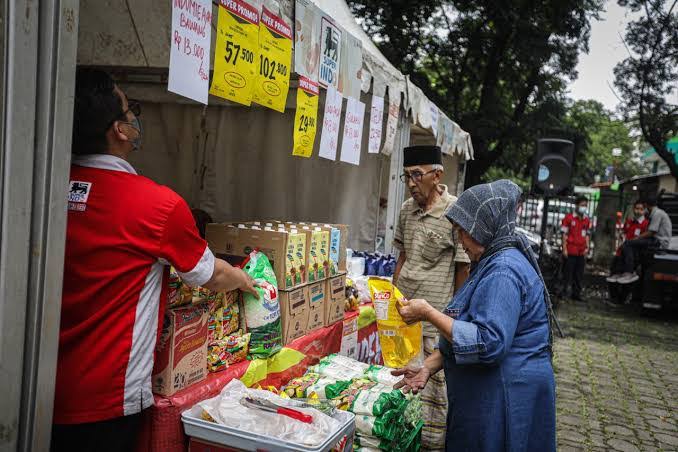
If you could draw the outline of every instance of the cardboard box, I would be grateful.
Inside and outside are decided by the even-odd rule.
[[[347,271],[346,252],[349,236],[349,226],[340,224],[313,224],[313,226],[321,226],[330,229],[330,263],[335,265],[331,269],[331,275],[333,276]]]
[[[327,279],[326,284],[327,289],[326,292],[325,315],[325,326],[331,325],[343,319],[344,317],[344,306],[346,298],[345,294],[346,278],[346,273]]]
[[[157,344],[152,380],[153,392],[166,396],[172,395],[176,392],[206,378],[207,372],[206,364],[207,356],[207,338],[209,314],[205,306],[188,306],[167,310],[163,322],[162,331]]]
[[[308,288],[309,294],[309,317],[307,329],[307,333],[315,330],[324,326],[325,320],[325,307],[327,300],[326,293],[327,295],[327,285],[325,281],[309,284]]]
[[[309,295],[308,286],[306,286],[290,290],[281,290],[278,292],[281,314],[283,340],[285,345],[298,338],[306,334],[308,325],[309,307]]]
[[[339,354],[354,359],[358,360],[358,321],[359,313],[353,313],[343,319],[343,332],[341,346]]]
[[[279,289],[283,290],[303,286],[307,280],[306,270],[308,266],[305,260],[308,253],[302,248],[306,246],[306,235],[300,234],[295,235],[288,232],[272,231],[222,224],[207,224],[206,238],[211,250],[219,257],[224,259],[233,265],[239,266],[243,261],[253,250],[257,249],[266,254],[273,267]]]
[[[309,248],[308,269],[308,281],[311,282],[321,281],[329,277],[330,273],[329,251],[330,243],[330,229],[319,227],[304,227],[304,230],[310,230],[311,234],[311,240]]]

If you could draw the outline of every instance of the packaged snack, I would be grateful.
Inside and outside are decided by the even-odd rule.
[[[306,398],[308,394],[307,393],[307,389],[314,384],[320,379],[320,375],[311,372],[307,372],[306,374],[300,377],[291,380],[283,389],[286,394],[293,398]]]
[[[222,333],[224,336],[229,335],[233,333],[239,329],[240,318],[239,311],[239,307],[238,303],[234,303],[229,305],[222,308]]]
[[[371,365],[365,372],[365,374],[369,379],[390,387],[392,388],[395,384],[401,380],[401,377],[397,377],[392,375],[391,373],[393,369],[388,368],[383,366],[375,365]]]
[[[208,347],[208,369],[212,372],[217,372],[226,369],[228,366],[246,360],[250,338],[250,333],[247,334],[235,334],[227,336],[223,339],[212,342]]]
[[[212,312],[208,324],[208,344],[223,338],[223,308],[219,307]]]
[[[243,300],[247,329],[251,335],[250,344],[250,357],[255,358],[266,358],[278,352],[282,347],[282,331],[277,282],[273,269],[266,255],[257,251],[253,251],[244,265],[244,271],[258,283],[259,300],[249,293],[243,293]]]
[[[181,289],[183,284],[181,279],[176,271],[174,267],[170,267],[168,287],[168,303],[170,308],[178,307],[182,305],[182,296]]]
[[[384,363],[389,367],[396,368],[404,367],[414,358],[420,355],[422,348],[422,326],[420,321],[408,326],[403,320],[398,311],[397,304],[404,298],[402,294],[389,280],[377,278],[370,278],[368,282],[377,317],[377,325]]]

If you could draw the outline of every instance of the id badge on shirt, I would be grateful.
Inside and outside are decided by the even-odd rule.
[[[587,231],[586,229],[582,229],[581,234],[582,232],[582,237],[586,237],[587,235]]]
[[[634,232],[635,237],[636,236],[639,236],[641,233],[640,229],[636,229]]]

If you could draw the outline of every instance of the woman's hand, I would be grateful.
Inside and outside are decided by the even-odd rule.
[[[405,393],[411,392],[415,394],[417,393],[425,387],[431,375],[431,371],[425,366],[420,367],[414,366],[408,366],[404,368],[392,371],[391,374],[395,376],[403,376],[404,378],[394,385],[394,389],[401,389]]]
[[[427,301],[422,299],[404,300],[405,299],[399,301],[397,307],[400,314],[404,321],[408,324],[414,323],[420,321],[428,320],[430,312],[433,308],[429,305]]]

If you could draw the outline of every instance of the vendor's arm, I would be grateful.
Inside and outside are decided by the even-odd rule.
[[[169,215],[161,232],[158,245],[157,256],[161,261],[173,265],[184,282],[191,287],[201,286],[214,291],[226,291],[238,289],[258,294],[250,277],[240,269],[233,267],[223,260],[215,258],[204,239],[201,238],[197,230],[194,219],[188,206],[183,199],[178,199]]]
[[[452,351],[458,364],[494,363],[502,360],[512,343],[522,307],[521,289],[515,276],[507,272],[498,272],[486,276],[480,280],[469,303],[469,321],[456,320],[445,324],[442,319],[432,315],[432,320],[437,322],[440,328],[449,326],[449,334],[445,334],[446,339],[451,336]]]

